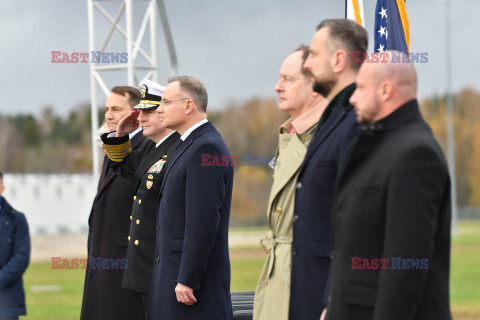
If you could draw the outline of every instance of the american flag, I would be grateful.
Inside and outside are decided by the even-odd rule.
[[[410,36],[408,15],[407,14],[405,0],[378,0],[376,6],[374,46],[374,52],[383,52],[387,50],[394,50],[401,51],[407,54],[409,53],[409,48]]]

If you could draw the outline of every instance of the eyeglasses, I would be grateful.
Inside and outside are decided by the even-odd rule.
[[[165,106],[173,102],[187,100],[191,99],[189,98],[184,98],[180,99],[170,100],[164,101],[160,101],[161,106],[164,108],[165,108]]]

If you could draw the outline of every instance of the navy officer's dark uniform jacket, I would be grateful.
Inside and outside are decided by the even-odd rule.
[[[24,291],[22,277],[29,263],[30,255],[30,239],[27,221],[24,215],[12,208],[4,198],[0,196],[0,299],[0,319],[9,319],[17,316],[26,314],[25,296]]]
[[[126,254],[130,224],[130,217],[132,210],[133,186],[133,180],[128,180],[118,176],[108,167],[108,159],[105,155],[97,192],[89,219],[89,238],[88,255],[90,263],[86,273],[84,292],[81,315],[81,320],[108,319],[141,319],[143,310],[141,295],[136,292],[121,288],[125,264],[121,260],[126,258]],[[139,131],[131,138],[131,146],[132,150],[144,148],[147,140]],[[91,259],[96,259],[97,263],[101,259],[114,259],[106,261],[120,261],[119,265],[93,268]]]
[[[197,128],[179,145],[167,169],[161,190],[158,221],[159,225],[156,240],[157,259],[154,268],[150,297],[149,319],[175,320],[179,319],[232,320],[232,308],[230,292],[230,267],[228,245],[228,232],[233,180],[233,167],[229,165],[225,166],[202,166],[202,154],[214,157],[230,156],[228,149],[221,136],[209,121]],[[177,301],[175,291],[178,282],[193,289],[197,302],[190,307]]]
[[[301,166],[296,188],[293,227],[291,286],[291,292],[289,314],[289,320],[318,320],[326,303],[327,281],[329,272],[331,243],[330,222],[334,184],[339,166],[348,146],[358,133],[358,129],[354,107],[348,101],[356,87],[354,83],[341,91],[328,105],[319,122],[317,131],[308,148],[307,153]]]
[[[133,209],[130,218],[130,228],[127,251],[128,268],[124,270],[122,287],[142,293],[149,294],[155,254],[155,242],[157,207],[159,192],[166,168],[172,156],[180,136],[177,132],[173,132],[157,147],[153,141],[149,140],[143,149],[135,150],[120,162],[110,161],[110,167],[116,174],[127,179],[134,179]],[[125,143],[129,136],[109,139],[107,133],[101,136],[108,154],[108,145]]]
[[[402,106],[387,117],[372,124],[360,126],[360,134],[350,147],[340,168],[335,190],[333,220],[333,258],[330,286],[330,295],[326,318],[330,320],[344,319],[369,320],[450,320],[449,295],[450,233],[451,208],[450,181],[446,162],[441,148],[428,125],[422,118],[416,100],[412,100]],[[379,259],[389,260],[380,264]]]

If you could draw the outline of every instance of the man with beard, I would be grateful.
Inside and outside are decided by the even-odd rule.
[[[296,188],[293,223],[292,262],[290,307],[289,311],[290,319],[319,319],[326,302],[328,286],[327,282],[330,264],[331,244],[330,218],[331,214],[334,183],[338,168],[348,146],[357,134],[356,115],[352,105],[348,101],[355,88],[355,78],[361,63],[352,62],[352,52],[366,53],[368,38],[366,31],[354,22],[344,19],[334,19],[321,22],[313,39],[304,68],[311,72],[315,80],[314,90],[325,96],[329,102],[318,123],[316,132],[309,146],[298,177]]]

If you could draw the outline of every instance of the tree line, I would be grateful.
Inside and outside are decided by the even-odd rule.
[[[80,104],[65,117],[61,117],[55,114],[53,106],[46,106],[39,116],[24,114],[0,116],[0,170],[9,173],[87,173],[91,171],[92,162],[90,118],[90,108],[88,104]],[[287,119],[286,115],[278,110],[276,100],[272,98],[254,98],[240,103],[230,102],[221,111],[210,111],[208,117],[221,133],[230,149],[231,155],[243,159],[254,157],[270,158],[274,156],[277,146],[279,125]],[[458,205],[480,207],[480,136],[480,92],[467,88],[454,95],[454,128],[456,148],[456,158]],[[232,219],[235,223],[245,225],[257,225],[266,223],[265,212],[272,180],[273,169],[266,165],[253,165],[240,161],[240,165],[235,167],[235,173],[232,208]],[[434,96],[420,101],[421,111],[445,151],[446,151],[446,96]],[[99,110],[99,119],[103,119],[104,113]]]

